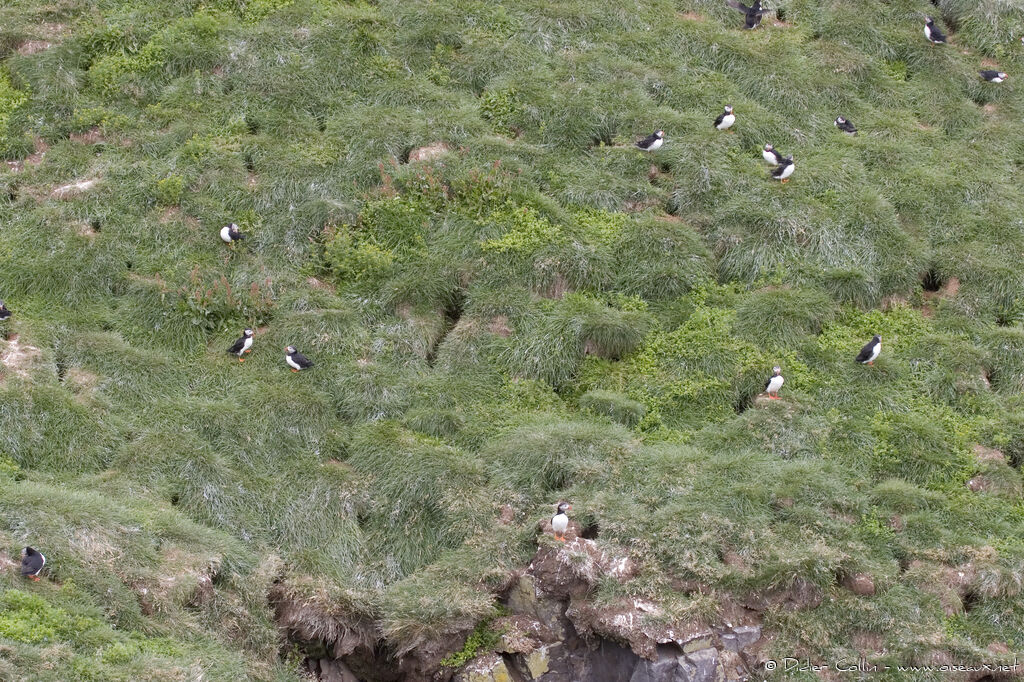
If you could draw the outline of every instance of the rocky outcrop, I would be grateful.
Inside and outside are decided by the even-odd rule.
[[[565,545],[543,545],[502,599],[510,615],[495,621],[494,626],[504,633],[498,650],[476,658],[459,671],[454,682],[578,682],[715,682],[746,679],[760,664],[758,653],[763,641],[759,614],[735,603],[727,610],[729,623],[674,622],[660,606],[648,600],[624,597],[609,603],[592,600],[592,593],[600,581],[612,578],[625,583],[639,570],[624,552],[578,536],[579,528],[571,525]],[[799,589],[765,595],[764,602],[778,605],[799,601],[808,596]]]

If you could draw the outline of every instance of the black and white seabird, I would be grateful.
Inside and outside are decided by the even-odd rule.
[[[565,533],[568,527],[569,519],[566,512],[571,509],[571,505],[566,502],[560,502],[557,507],[557,513],[551,518],[551,525],[554,537],[557,541],[565,542]]]
[[[772,144],[766,144],[762,151],[762,155],[765,161],[774,165],[777,165],[782,162],[783,158],[782,154],[775,149]]]
[[[22,549],[21,568],[21,576],[35,581],[39,581],[39,575],[46,562],[45,556],[30,546]]]
[[[926,22],[924,29],[924,33],[927,39],[933,44],[946,44],[946,37],[937,26],[935,26],[933,17],[925,16]]]
[[[745,22],[744,29],[752,29],[757,27],[760,23],[765,10],[762,8],[760,0],[755,0],[750,7],[736,0],[726,0],[726,5],[745,14]]]
[[[292,346],[287,346],[285,359],[287,364],[291,367],[292,371],[296,372],[310,368],[315,364]]]
[[[731,106],[725,106],[724,111],[714,120],[714,127],[719,130],[725,130],[730,128],[735,123],[736,117]]]
[[[857,128],[848,120],[841,116],[838,116],[834,122],[835,126],[841,131],[850,135],[857,135]]]
[[[252,329],[247,329],[243,330],[243,335],[234,342],[227,350],[228,353],[236,355],[239,362],[244,362],[244,354],[251,352],[251,348],[253,344],[253,337],[254,333]]]
[[[776,365],[773,369],[773,374],[766,383],[765,390],[770,400],[771,399],[778,399],[778,393],[784,383],[784,379],[781,375],[781,368]]]
[[[664,131],[660,129],[635,144],[641,150],[651,152],[661,148],[664,142]]]
[[[860,351],[856,357],[857,363],[872,365],[875,359],[879,356],[881,348],[881,336],[875,335],[870,342],[865,345]]]
[[[1001,83],[1008,78],[1008,73],[992,70],[981,70],[979,73],[982,78],[986,81],[994,83]]]
[[[13,314],[6,306],[4,302],[0,299],[0,320],[9,319]]]
[[[772,177],[785,183],[795,170],[795,166],[792,155],[789,155],[782,159],[782,160],[779,164],[771,173]]]
[[[220,238],[226,243],[232,245],[236,241],[244,239],[245,237],[241,232],[239,228],[236,224],[232,223],[221,228],[220,233]]]

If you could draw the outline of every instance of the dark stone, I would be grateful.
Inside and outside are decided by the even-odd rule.
[[[679,658],[679,673],[673,682],[713,682],[718,666],[719,655],[717,650],[713,648],[707,648],[691,653]]]
[[[738,650],[745,649],[757,641],[761,638],[761,630],[760,626],[753,625],[749,626],[736,626],[733,630],[738,643]]]
[[[658,646],[658,658],[653,661],[642,659],[637,663],[629,682],[674,682],[676,672],[679,668],[678,657],[680,652],[678,646]]]

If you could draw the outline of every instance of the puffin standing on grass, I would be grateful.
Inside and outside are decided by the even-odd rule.
[[[227,353],[233,354],[237,356],[239,362],[244,362],[244,354],[251,352],[251,348],[253,344],[253,337],[254,333],[252,329],[246,329],[243,331],[243,335],[239,338],[227,349]]]
[[[285,347],[286,353],[285,361],[291,368],[293,372],[298,372],[312,367],[314,363],[292,346]]]
[[[664,142],[664,131],[658,129],[657,131],[648,136],[636,143],[637,148],[643,151],[653,152],[661,148]]]
[[[725,106],[723,112],[714,120],[714,127],[719,130],[727,130],[735,123],[736,119],[732,106]]]
[[[39,581],[39,575],[46,562],[45,556],[33,548],[27,546],[22,550],[21,567],[21,576],[35,581]]]
[[[874,360],[879,356],[881,348],[881,337],[878,335],[874,335],[871,341],[862,348],[856,357],[856,361],[862,364],[873,365]]]
[[[783,183],[787,183],[789,178],[795,170],[795,166],[792,155],[788,155],[782,159],[778,166],[771,172],[772,177],[779,180]]]
[[[235,241],[241,240],[245,238],[236,224],[232,223],[221,228],[220,233],[220,238],[226,243],[233,246]]]
[[[765,144],[765,145],[762,151],[762,155],[765,161],[774,165],[777,165],[782,162],[783,156],[774,148],[772,144]]]
[[[13,314],[6,306],[4,302],[0,299],[0,320],[4,320],[10,318]]]
[[[933,45],[946,43],[946,37],[939,28],[935,26],[932,16],[925,16],[926,22],[924,29],[924,33],[926,37]]]
[[[857,136],[857,128],[848,120],[841,116],[840,116],[835,119],[834,124],[840,131],[853,136]]]
[[[571,505],[566,502],[560,502],[557,507],[557,513],[551,518],[551,526],[555,539],[561,542],[565,542],[565,533],[568,527],[569,519],[566,512],[571,509]]]
[[[773,368],[773,374],[767,382],[765,388],[767,394],[769,399],[779,399],[778,393],[784,383],[784,379],[781,375],[781,369],[778,365]]]
[[[750,7],[736,0],[726,0],[726,5],[745,14],[745,22],[744,29],[751,29],[755,28],[760,24],[764,11],[759,0],[755,0]]]
[[[983,70],[978,73],[985,81],[995,83],[1001,83],[1008,78],[1008,73],[991,70]]]

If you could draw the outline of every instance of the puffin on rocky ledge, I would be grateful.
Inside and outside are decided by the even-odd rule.
[[[551,526],[555,539],[561,542],[565,542],[565,533],[568,527],[569,519],[566,512],[571,509],[571,505],[566,502],[558,503],[557,512],[551,519]]]
[[[315,364],[292,346],[287,346],[285,359],[287,364],[291,367],[292,371],[296,372],[310,368]]]
[[[662,147],[664,140],[664,131],[658,130],[656,131],[635,144],[640,150],[652,152]]]
[[[46,562],[45,556],[33,548],[27,546],[22,550],[21,567],[21,576],[35,581],[39,581],[39,575]]]
[[[856,357],[856,361],[862,364],[873,365],[874,360],[879,356],[881,348],[881,337],[875,334],[870,342],[869,342],[861,349]]]
[[[714,120],[714,127],[719,130],[727,130],[735,123],[736,119],[732,106],[725,106],[723,112]]]
[[[243,332],[242,336],[235,341],[227,350],[227,353],[233,354],[237,356],[239,362],[244,362],[243,354],[251,352],[251,348],[253,344],[253,337],[254,333],[252,329],[247,328]]]
[[[769,399],[779,399],[778,393],[784,383],[784,379],[781,375],[781,369],[778,365],[773,368],[773,374],[766,383],[765,390]]]

